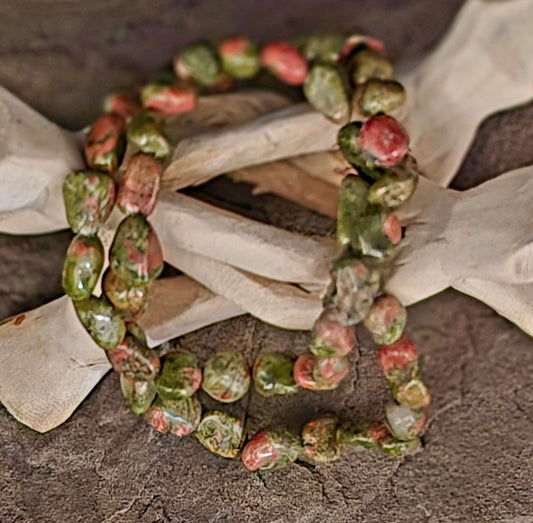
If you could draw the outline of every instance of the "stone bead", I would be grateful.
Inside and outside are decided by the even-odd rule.
[[[140,97],[144,108],[154,112],[162,116],[171,116],[191,112],[196,108],[196,93],[190,88],[186,88],[154,83],[145,86],[141,91]]]
[[[140,213],[148,216],[153,210],[155,206],[159,192],[163,170],[163,163],[152,156],[144,153],[139,153],[132,157],[128,163],[123,177],[120,182],[117,197],[117,204],[122,212],[126,214],[131,214]]]
[[[102,116],[92,125],[86,137],[85,144],[85,158],[90,168],[100,170],[107,172],[112,172],[117,169],[122,159],[125,149],[125,142],[124,135],[126,128],[126,121],[121,115],[114,113],[110,113]]]
[[[320,464],[334,462],[341,458],[342,454],[342,447],[337,438],[337,420],[333,417],[324,417],[309,422],[302,428],[302,441],[303,445],[302,454],[305,458],[315,463]]]
[[[286,396],[296,394],[299,388],[294,379],[293,372],[294,368],[295,358],[287,354],[281,353],[268,353],[260,356],[255,360],[253,368],[253,380],[256,391],[262,396],[267,397],[278,395]]]
[[[367,48],[377,53],[384,53],[385,45],[383,41],[379,39],[356,33],[349,36],[345,39],[340,54],[340,58],[343,59],[349,56],[356,48],[362,49]]]
[[[148,410],[156,397],[156,391],[154,382],[150,380],[147,381],[138,379],[122,374],[120,376],[120,384],[122,393],[126,404],[134,413],[138,415],[142,414]]]
[[[308,71],[307,62],[296,46],[286,41],[271,41],[263,46],[260,56],[261,64],[280,80],[286,84],[298,86],[303,84],[306,78]]]
[[[114,370],[132,379],[143,381],[150,381],[155,378],[160,369],[160,360],[156,350],[150,349],[142,345],[140,341],[134,336],[127,334],[121,342],[113,349],[107,352],[107,356]]]
[[[109,252],[110,267],[120,278],[128,280],[134,285],[146,284],[156,279],[160,274],[163,268],[163,257],[160,244],[155,231],[143,215],[139,214],[127,216],[119,225]]]
[[[379,52],[368,47],[363,47],[354,52],[350,59],[348,67],[351,72],[351,77],[354,84],[362,84],[373,78],[384,80],[392,79],[394,72],[391,63]]]
[[[380,441],[380,447],[383,452],[391,456],[396,457],[402,457],[408,454],[412,454],[419,450],[421,445],[420,438],[415,438],[410,440],[404,441],[390,436]]]
[[[304,389],[314,391],[327,391],[336,389],[349,372],[350,368],[349,362],[346,358],[334,356],[326,357],[318,357],[313,354],[302,354],[296,361],[294,368],[294,379],[299,386]]]
[[[209,87],[216,83],[219,77],[220,70],[220,63],[215,49],[207,42],[202,41],[190,45],[183,50],[176,58],[174,62],[174,68],[177,76],[185,81],[192,80],[201,85]]]
[[[204,415],[196,431],[195,435],[199,442],[208,450],[214,454],[226,458],[237,458],[240,454],[240,450],[244,441],[245,433],[242,421],[226,413],[217,410],[208,412]]]
[[[319,62],[334,63],[338,61],[345,42],[344,36],[340,33],[315,33],[299,39],[298,45],[303,55],[309,62],[314,61]]]
[[[303,354],[298,357],[295,363],[293,373],[295,381],[300,387],[307,390],[316,391],[322,390],[319,383],[318,384],[313,376],[313,372],[317,359],[316,355],[308,353],[310,354]]]
[[[152,154],[158,158],[165,158],[171,153],[171,147],[167,139],[161,131],[154,118],[148,111],[141,111],[134,116],[131,121],[127,131],[127,137],[128,141],[138,147],[140,151],[148,154]]]
[[[394,247],[401,241],[402,233],[401,226],[395,215],[383,213],[378,209],[368,209],[368,212],[360,217],[354,225],[351,231],[351,247],[354,252],[361,255],[379,259],[383,259],[392,256],[395,252]]]
[[[407,316],[407,312],[398,299],[390,295],[380,297],[376,300],[370,309],[368,314],[364,320],[364,325],[370,333],[375,342],[381,345],[389,345],[399,340],[403,333],[406,324]]]
[[[62,286],[68,296],[74,300],[82,300],[90,297],[98,281],[99,276],[103,266],[104,258],[104,251],[101,243],[97,236],[87,236],[77,235],[71,242],[67,251],[62,274]]]
[[[416,188],[418,180],[418,174],[416,170],[416,163],[409,155],[405,161],[389,170],[385,171],[370,188],[368,195],[368,203],[392,209],[399,206],[406,202],[412,195]]]
[[[407,336],[403,335],[399,340],[392,344],[380,346],[378,353],[378,359],[380,367],[390,383],[395,386],[407,382],[417,375],[418,369],[418,355],[415,346]]]
[[[202,409],[200,403],[197,398],[193,396],[174,400],[169,400],[158,398],[145,414],[144,417],[148,424],[158,431],[164,433],[169,433],[179,437],[183,437],[192,433],[196,430],[200,422]]]
[[[218,50],[222,65],[223,70],[232,77],[239,79],[247,79],[251,78],[257,74],[260,68],[259,53],[257,47],[248,39],[244,37],[233,37],[223,40],[219,45]]]
[[[159,395],[164,399],[179,399],[192,396],[199,388],[202,380],[202,373],[195,355],[187,352],[174,352],[167,355],[165,359],[160,373],[156,380],[156,384]]]
[[[393,390],[394,397],[399,404],[414,410],[419,410],[428,407],[431,402],[431,396],[430,392],[426,386],[418,376],[417,376],[406,382],[401,384]]]
[[[128,122],[140,109],[140,104],[132,97],[122,93],[112,93],[106,97],[103,108],[106,113],[114,113],[123,117]]]
[[[115,310],[110,302],[103,296],[99,298],[92,296],[84,300],[74,302],[79,319],[96,343],[105,350],[110,350],[116,347],[122,340],[126,332],[125,323]]]
[[[117,311],[126,321],[130,321],[138,317],[145,309],[147,303],[149,292],[149,284],[132,285],[130,278],[121,278],[112,270],[108,269],[104,276],[102,286],[106,296],[113,305]]]
[[[381,441],[385,438],[390,436],[390,432],[384,423],[378,423],[362,429],[354,429],[349,426],[340,426],[337,430],[337,439],[339,444],[358,449],[368,449],[379,448]]]
[[[354,326],[350,326],[342,325],[331,319],[330,314],[325,310],[315,323],[313,329],[313,339],[310,347],[310,351],[317,356],[346,356],[352,352],[357,345],[356,331]]]
[[[73,232],[85,235],[94,235],[106,221],[114,206],[116,193],[115,184],[112,178],[104,174],[90,171],[70,172],[63,183],[63,196],[67,219],[69,225]]]
[[[363,85],[362,90],[358,99],[358,104],[362,112],[366,115],[375,115],[379,113],[389,113],[400,107],[405,103],[406,97],[405,89],[399,82],[392,80],[383,80],[371,78]]]
[[[288,430],[282,427],[276,426],[260,431],[253,436],[246,444],[242,451],[241,460],[245,468],[250,471],[276,469],[283,468],[291,464],[297,459],[301,449],[301,445],[300,438]]]
[[[345,247],[351,244],[353,232],[356,228],[361,217],[366,210],[368,205],[368,196],[370,185],[359,176],[349,175],[343,179],[339,195],[339,199],[337,215],[337,240],[340,245]]]
[[[427,413],[419,411],[415,411],[405,406],[392,403],[387,405],[385,414],[388,427],[395,438],[402,440],[410,440],[419,436],[426,426],[428,419]]]
[[[203,370],[203,375],[202,390],[215,400],[225,403],[229,403],[237,401],[246,395],[249,389],[251,382],[249,367],[245,359],[241,354],[232,352],[218,352],[210,358],[206,363]]]
[[[358,166],[361,162],[361,158],[362,150],[359,144],[359,137],[362,126],[362,122],[352,122],[343,126],[339,131],[337,137],[337,142],[344,157],[350,164]]]
[[[333,122],[339,124],[345,124],[349,119],[351,112],[351,103],[345,81],[340,69],[337,65],[329,63],[316,63],[312,67],[304,82],[303,89],[305,95],[310,104],[327,118]]]
[[[359,146],[376,160],[377,165],[385,167],[396,165],[407,155],[409,148],[409,137],[405,129],[392,117],[384,114],[380,114],[370,118],[363,124],[358,138]]]

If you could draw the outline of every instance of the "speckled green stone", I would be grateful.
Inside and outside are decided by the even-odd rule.
[[[367,256],[382,259],[391,256],[395,251],[395,247],[384,231],[384,225],[387,215],[378,209],[367,209],[367,212],[359,218],[352,228],[350,243],[353,252],[358,253],[363,256]]]
[[[215,49],[207,42],[198,42],[185,48],[180,54],[178,59],[183,69],[185,70],[187,75],[200,84],[208,87],[213,85],[218,81],[220,70],[220,63]]]
[[[357,449],[370,449],[379,448],[379,442],[364,429],[353,429],[347,426],[341,426],[337,428],[337,440],[341,446],[343,445]]]
[[[413,159],[410,157],[400,165],[384,172],[371,187],[368,194],[368,202],[374,205],[378,205],[389,209],[393,209],[401,205],[407,201],[415,191],[418,180],[418,175],[416,171],[416,165]]]
[[[62,286],[68,296],[74,300],[82,300],[90,297],[97,283],[104,261],[104,256],[103,247],[97,236],[87,236],[77,235],[72,241],[67,251],[62,274]]]
[[[293,373],[295,360],[293,356],[282,353],[268,353],[260,356],[255,360],[253,370],[253,378],[255,389],[261,396],[268,397],[279,395],[286,396],[295,394],[300,390],[294,379]]]
[[[153,155],[158,158],[165,158],[171,153],[171,146],[166,138],[159,128],[153,116],[147,111],[141,111],[132,118],[127,131],[127,137],[128,141],[138,147],[142,152]]]
[[[136,318],[144,309],[147,303],[149,291],[149,284],[144,284],[134,285],[129,277],[123,278],[119,277],[113,270],[107,270],[103,279],[103,291],[115,308],[126,321]]]
[[[351,77],[354,84],[362,84],[373,78],[388,80],[392,78],[394,73],[391,63],[381,54],[369,48],[363,47],[356,51],[351,58],[348,66],[351,73]]]
[[[295,43],[308,61],[327,62],[335,63],[338,60],[345,41],[345,36],[340,33],[316,33],[299,38]]]
[[[156,376],[160,369],[160,360],[156,350],[150,349],[134,336],[127,333],[123,340],[113,349],[107,352],[107,356],[115,371],[137,380],[146,381],[153,380]]]
[[[219,352],[211,357],[206,363],[203,370],[202,390],[214,399],[221,402],[226,403],[235,402],[245,396],[249,389],[251,382],[249,367],[245,359],[241,354],[233,352]]]
[[[238,457],[245,437],[245,433],[242,421],[226,413],[219,411],[210,411],[204,415],[197,429],[195,434],[199,442],[208,450],[214,454],[226,458],[234,458]]]
[[[370,186],[361,177],[350,175],[343,179],[339,195],[339,199],[337,221],[337,240],[341,246],[345,247],[351,244],[353,232],[356,228],[361,217],[366,210],[368,205],[367,199]]]
[[[96,343],[104,349],[109,350],[113,349],[121,342],[124,337],[126,330],[124,322],[107,298],[103,296],[99,298],[92,296],[87,299],[74,302],[79,319]]]
[[[120,383],[121,389],[126,405],[137,415],[143,414],[150,407],[156,396],[156,389],[153,381],[147,381],[139,380],[121,373],[120,378]]]
[[[391,436],[389,436],[380,441],[380,447],[382,451],[391,456],[396,457],[401,457],[406,455],[411,454],[419,450],[421,446],[421,442],[420,438],[415,438],[411,440],[405,441],[400,440]]]
[[[260,67],[259,52],[257,46],[250,42],[248,44],[244,50],[240,53],[222,54],[221,57],[222,68],[224,72],[237,79],[248,79],[253,77],[259,71]]]
[[[352,122],[343,126],[339,131],[337,137],[337,141],[341,151],[346,160],[353,165],[358,165],[362,150],[359,144],[358,138],[362,127],[362,122]]]
[[[406,97],[405,89],[399,82],[392,80],[382,80],[375,78],[371,78],[364,84],[358,100],[358,104],[362,112],[367,115],[374,115],[380,113],[388,113],[400,107],[405,103]]]
[[[312,421],[306,424],[302,430],[302,441],[303,445],[302,454],[306,459],[319,464],[332,462],[338,460],[342,455],[342,447],[337,439],[337,427],[338,423],[335,417],[324,417]]]
[[[186,397],[176,400],[166,400],[159,398],[156,401],[145,414],[146,421],[159,432],[172,434],[176,436],[181,437],[191,434],[198,426],[200,422],[202,409],[200,403],[196,397]]]
[[[162,369],[159,375],[156,379],[156,384],[159,395],[166,400],[179,399],[192,396],[200,386],[202,378],[202,374],[196,356],[188,352],[174,352],[167,355],[164,361]]]

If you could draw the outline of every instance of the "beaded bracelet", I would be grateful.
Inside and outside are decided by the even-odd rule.
[[[97,344],[105,349],[114,370],[120,373],[121,389],[128,407],[160,432],[183,436],[194,433],[199,442],[213,453],[226,458],[240,457],[247,470],[278,468],[302,458],[316,464],[338,460],[346,448],[378,448],[395,457],[417,449],[426,424],[431,395],[419,376],[417,349],[404,333],[406,310],[396,298],[382,292],[403,231],[393,212],[414,193],[418,175],[414,159],[408,154],[409,140],[404,128],[390,114],[406,100],[403,87],[393,79],[392,65],[382,56],[383,43],[370,37],[326,34],[301,38],[293,43],[282,41],[268,42],[260,50],[246,38],[228,38],[216,48],[202,41],[184,49],[173,62],[178,81],[148,84],[140,91],[140,103],[126,94],[113,94],[105,100],[105,114],[92,125],[86,137],[85,154],[88,170],[70,173],[64,182],[63,193],[68,223],[76,235],[67,250],[63,271],[63,289],[73,300],[79,319]],[[290,86],[303,86],[303,94],[314,107],[339,126],[338,144],[346,160],[354,167],[354,172],[343,180],[338,208],[337,239],[342,252],[332,269],[333,287],[324,301],[324,311],[315,324],[309,352],[298,357],[283,353],[264,353],[254,361],[252,372],[242,354],[221,351],[209,359],[202,370],[194,353],[148,348],[142,329],[134,322],[144,310],[151,285],[163,269],[163,253],[155,232],[147,219],[155,206],[166,161],[172,149],[159,124],[164,118],[194,110],[197,93],[221,92],[265,73],[274,79]],[[195,394],[200,388],[218,402],[232,403],[246,396],[253,381],[255,391],[265,397],[296,394],[298,390],[325,391],[336,389],[351,369],[348,357],[357,345],[355,325],[362,322],[379,347],[378,360],[389,386],[393,401],[386,409],[386,422],[358,428],[339,423],[332,415],[307,422],[299,436],[277,425],[259,431],[245,443],[244,421],[220,410],[204,412]],[[105,262],[104,248],[97,235],[116,204],[125,217],[118,226],[109,251],[109,266],[102,278],[100,297],[93,295]],[[349,123],[353,104],[366,119]]]

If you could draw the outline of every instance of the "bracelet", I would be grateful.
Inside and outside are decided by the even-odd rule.
[[[409,135],[390,114],[405,102],[404,88],[393,79],[393,67],[383,55],[383,44],[374,38],[325,34],[299,38],[295,42],[273,41],[259,48],[242,36],[225,40],[216,48],[203,41],[186,47],[173,62],[177,80],[147,84],[140,92],[140,101],[119,92],[105,99],[105,112],[87,132],[85,147],[86,170],[68,173],[62,191],[68,222],[75,235],[67,251],[62,276],[63,288],[72,300],[81,322],[97,344],[104,349],[114,370],[120,373],[120,386],[127,406],[158,431],[181,437],[193,433],[201,444],[216,455],[227,458],[240,457],[247,470],[277,469],[300,459],[317,464],[338,460],[346,448],[376,448],[396,457],[419,449],[420,437],[427,423],[431,395],[419,375],[417,349],[405,334],[406,310],[395,297],[384,293],[384,285],[402,236],[402,228],[393,211],[407,201],[415,190],[418,177],[416,162],[409,154]],[[324,300],[324,310],[314,325],[309,353],[298,356],[279,352],[261,354],[250,368],[242,354],[222,351],[211,357],[201,369],[195,354],[162,347],[150,349],[136,320],[144,310],[152,283],[163,272],[163,254],[157,235],[147,218],[156,205],[161,179],[171,147],[159,124],[166,118],[194,110],[198,93],[223,92],[234,87],[236,82],[264,81],[302,87],[306,100],[326,117],[341,126],[337,144],[355,171],[342,180],[338,210],[337,239],[341,252],[332,270],[332,288]],[[386,421],[357,427],[342,423],[330,415],[309,421],[298,435],[281,426],[266,427],[245,441],[244,421],[219,409],[204,413],[195,393],[200,389],[218,402],[229,403],[243,399],[253,383],[255,391],[265,397],[296,394],[300,390],[329,391],[338,387],[351,368],[349,357],[357,345],[355,325],[361,322],[379,346],[378,361],[387,381],[393,401],[386,408]],[[98,234],[116,204],[124,216],[117,229],[108,254],[109,264],[102,277],[100,297],[95,295],[106,255]],[[350,122],[353,104],[362,120]]]

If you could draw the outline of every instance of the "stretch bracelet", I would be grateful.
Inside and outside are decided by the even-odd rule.
[[[63,194],[68,222],[75,235],[67,251],[62,277],[64,290],[72,299],[80,321],[98,345],[105,349],[113,369],[120,373],[121,389],[127,406],[158,431],[181,437],[193,433],[201,444],[215,454],[227,458],[240,457],[248,470],[279,468],[300,459],[317,464],[338,460],[347,448],[376,448],[396,457],[418,449],[432,396],[419,376],[417,349],[404,333],[407,311],[395,297],[384,293],[384,285],[402,236],[402,227],[393,212],[413,195],[418,177],[416,162],[409,154],[409,135],[389,113],[404,104],[405,89],[393,79],[393,67],[382,54],[383,44],[372,37],[325,34],[301,38],[293,42],[278,41],[266,43],[260,49],[244,37],[223,40],[217,48],[203,41],[185,48],[174,61],[175,80],[148,84],[140,90],[139,99],[119,92],[106,98],[105,112],[87,132],[85,147],[86,170],[69,173],[63,185]],[[165,118],[195,110],[197,94],[220,92],[265,76],[290,86],[302,86],[306,99],[327,118],[340,125],[338,146],[354,171],[341,182],[336,235],[341,252],[332,269],[332,286],[324,301],[323,312],[314,325],[309,353],[297,356],[279,352],[260,354],[251,369],[242,354],[222,351],[209,358],[202,370],[195,354],[163,347],[149,349],[143,332],[136,321],[145,308],[152,283],[160,275],[164,264],[161,243],[147,218],[154,209],[171,147],[160,126]],[[362,322],[378,346],[378,360],[392,394],[384,422],[357,426],[346,424],[329,415],[307,422],[299,435],[281,426],[267,427],[246,440],[244,421],[219,409],[204,412],[196,394],[199,389],[222,404],[241,400],[253,385],[256,392],[265,397],[296,394],[299,390],[326,391],[335,390],[351,370],[350,356],[357,344],[355,325]],[[116,204],[125,216],[119,225],[108,253],[109,265],[99,283],[106,255],[98,234]],[[355,106],[361,121],[349,122]]]

